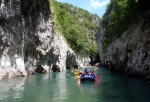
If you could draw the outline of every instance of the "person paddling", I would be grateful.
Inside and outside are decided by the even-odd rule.
[[[91,74],[92,75],[95,77],[96,77],[96,75],[94,71],[92,69]]]
[[[87,76],[89,72],[88,71],[86,67],[85,71],[84,71]]]

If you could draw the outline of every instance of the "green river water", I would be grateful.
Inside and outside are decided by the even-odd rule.
[[[141,79],[128,77],[125,75],[120,74],[115,72],[112,72],[104,68],[99,68],[99,70],[95,71],[97,75],[101,75],[101,79],[97,82],[99,83],[90,82],[86,82],[88,81],[83,82],[79,85],[77,82],[78,79],[73,75],[71,74],[69,70],[62,72],[55,72],[48,74],[41,74],[31,75],[24,77],[19,77],[8,79],[7,79],[0,81],[0,102],[150,102],[150,84],[145,82]],[[88,70],[92,69],[89,66]],[[83,69],[78,69],[81,70],[85,70]]]

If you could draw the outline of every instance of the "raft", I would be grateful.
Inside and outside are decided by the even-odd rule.
[[[80,80],[83,81],[87,80],[94,81],[95,81],[95,76],[91,75],[85,75],[81,77]]]
[[[75,75],[79,74],[77,73],[79,72],[74,72]]]
[[[98,67],[94,67],[94,70],[98,70]]]
[[[78,71],[71,71],[72,74],[77,75],[78,73]]]

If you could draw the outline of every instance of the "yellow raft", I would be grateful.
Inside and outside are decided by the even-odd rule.
[[[98,70],[98,67],[94,67],[94,70]]]
[[[75,75],[79,74],[78,73],[78,71],[76,70],[72,70],[74,71],[70,71]]]

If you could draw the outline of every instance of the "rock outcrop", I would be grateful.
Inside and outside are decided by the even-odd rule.
[[[45,47],[43,43],[44,37],[50,35],[49,40],[50,42],[54,35],[54,28],[53,24],[50,10],[49,1],[47,0],[37,0],[36,2],[31,0],[1,0],[0,3],[0,41],[1,43],[0,48],[1,46],[0,53],[0,79],[10,77],[18,76],[27,75],[27,72],[31,73],[35,73],[36,65],[37,61],[41,61],[41,59],[38,59],[40,55],[40,51],[36,49],[40,46],[44,46],[43,48]],[[41,37],[38,36],[43,36],[43,40]]]
[[[98,32],[97,31],[98,44],[99,53],[100,61],[100,65],[103,65],[104,63],[104,54],[102,46],[103,38],[102,29],[103,31],[102,23],[100,21],[100,25],[98,26],[100,26]]]
[[[139,19],[141,20],[129,29],[124,32],[121,37],[116,39],[107,47],[107,49],[106,53],[101,57],[105,59],[105,65],[111,69],[112,69],[126,73],[129,75],[134,76],[144,77],[150,74],[150,28],[150,22],[149,20],[150,14],[149,12],[145,12]],[[99,37],[100,43],[99,41],[99,46],[100,46],[102,41],[100,37]],[[102,47],[100,47],[100,52],[101,54],[101,51]],[[98,33],[100,34],[102,33]],[[100,36],[102,35],[98,35]]]
[[[77,64],[77,57],[75,53],[68,47],[68,45],[64,39],[61,35],[55,33],[55,24],[53,20],[53,13],[51,9],[50,11],[50,4],[49,0],[35,0],[37,1],[31,0],[1,0],[0,3],[0,79],[18,76],[23,76],[29,74],[33,74],[36,72],[41,73],[45,73],[50,71],[52,67],[57,65],[60,69],[60,71],[65,70],[67,66],[71,66],[68,64],[72,63],[73,64]]]

